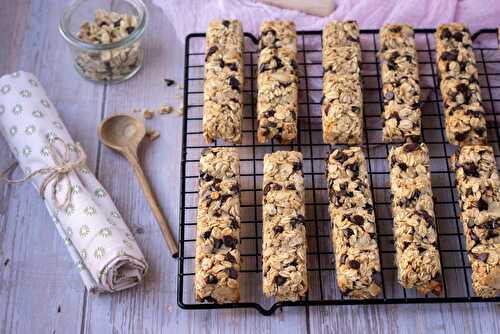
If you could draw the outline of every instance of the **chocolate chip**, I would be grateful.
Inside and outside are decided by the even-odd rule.
[[[126,30],[128,34],[130,34],[136,29],[133,27],[127,27]]]
[[[216,303],[217,303],[217,300],[210,296],[205,296],[207,297],[203,297],[201,300],[201,302]]]
[[[395,96],[393,92],[391,91],[389,91],[385,93],[384,96],[385,101],[389,101],[394,99]]]
[[[349,34],[346,39],[353,42],[359,42],[359,37],[350,36]]]
[[[390,114],[389,118],[392,118],[397,120],[398,123],[401,120],[400,116],[398,112],[394,112]]]
[[[359,164],[356,162],[353,163],[346,166],[346,168],[350,170],[356,175],[360,174],[359,173]]]
[[[409,247],[410,246],[410,242],[403,242],[403,249],[405,249]]]
[[[292,266],[296,266],[294,267],[298,266],[298,263],[296,259],[295,259],[288,265]]]
[[[487,129],[480,127],[482,128],[475,128],[474,130],[479,136],[483,136],[483,135],[486,130]]]
[[[277,123],[273,121],[268,121],[268,126],[271,128],[275,128],[277,127]]]
[[[235,248],[238,243],[238,240],[229,235],[227,235],[223,237],[223,242],[226,247]]]
[[[225,256],[225,260],[230,262],[231,263],[235,264],[236,262],[237,264],[237,261],[235,257],[230,253],[227,253]]]
[[[296,190],[296,188],[295,184],[291,184],[293,183],[289,184],[286,186],[287,191],[288,190]]]
[[[240,92],[240,84],[239,80],[234,77],[235,76],[230,76],[229,79],[229,84],[231,87],[231,89],[235,90],[239,92]]]
[[[447,39],[451,37],[452,36],[451,33],[448,28],[445,28],[441,33],[441,34],[440,38],[443,39]]]
[[[479,211],[483,211],[488,210],[488,203],[484,200],[481,198],[477,201],[477,203],[476,205]]]
[[[364,222],[364,218],[362,216],[358,215],[353,215],[355,216],[352,216],[350,221],[355,224],[358,225],[362,225]]]
[[[453,34],[453,38],[458,42],[462,42],[463,40],[464,35],[460,32],[456,32]]]
[[[408,153],[415,151],[419,148],[419,145],[416,143],[409,143],[404,146],[404,151]]]
[[[457,60],[458,55],[458,51],[454,50],[452,51],[446,51],[442,53],[441,58],[442,60],[449,61],[453,61]]]
[[[481,240],[479,238],[473,230],[470,230],[470,234],[469,232],[470,236],[471,240],[472,240],[476,243],[477,243]]]
[[[273,229],[273,230],[275,233],[276,234],[282,233],[284,230],[284,228],[283,227],[278,225],[279,226],[275,226]]]
[[[211,235],[211,230],[208,230],[203,233],[203,237],[204,239],[208,239]]]
[[[230,24],[230,21],[228,20],[223,20],[222,23],[226,28],[228,28]]]
[[[231,186],[230,191],[235,194],[236,194],[240,193],[240,189],[238,184],[235,184]]]
[[[238,65],[235,63],[226,63],[226,66],[232,71],[237,71],[238,69]]]
[[[274,278],[274,282],[279,286],[280,286],[286,283],[287,279],[288,278],[278,275]]]
[[[220,239],[215,239],[214,242],[213,247],[214,249],[218,249],[223,245],[223,241]]]
[[[267,118],[271,117],[275,115],[275,111],[273,110],[266,110],[268,111],[264,112],[264,116]]]
[[[232,279],[237,279],[238,277],[238,272],[233,268],[227,268],[224,270],[227,275]]]
[[[466,132],[460,132],[456,133],[454,137],[455,139],[456,140],[460,142],[464,141],[467,137],[467,135],[468,131]]]
[[[359,269],[360,267],[360,263],[358,261],[354,260],[350,260],[349,263],[349,267],[353,269]]]
[[[294,161],[293,164],[293,170],[296,171],[300,171],[302,169],[302,165],[301,161]]]
[[[214,275],[211,274],[207,276],[206,282],[209,284],[216,284],[218,282],[218,278]]]
[[[426,249],[422,247],[418,247],[418,251],[421,253],[425,252],[426,250]]]
[[[346,238],[348,238],[354,234],[353,230],[351,228],[347,228],[343,230],[343,233]]]
[[[344,153],[345,152],[339,151],[336,156],[335,159],[336,160],[340,163],[342,164],[347,160],[350,158]]]
[[[276,65],[275,69],[279,69],[283,67],[284,66],[280,58],[278,57],[274,57],[274,58]]]
[[[170,87],[171,86],[175,83],[175,81],[170,79],[164,78],[166,79],[163,79],[166,85]]]
[[[497,232],[493,230],[488,230],[486,237],[487,240],[494,238],[496,238],[498,236],[498,232]]]
[[[232,218],[231,216],[230,221],[229,227],[234,230],[238,229],[239,228],[239,224],[237,220],[233,217]]]
[[[405,163],[401,162],[402,163],[398,163],[398,166],[403,172],[407,170],[408,168],[408,167]]]
[[[262,34],[263,36],[268,34],[269,33],[270,33],[274,36],[276,36],[276,31],[273,29],[269,29],[267,30],[262,32]]]
[[[489,256],[489,253],[481,253],[476,256],[476,257],[479,261],[486,262]]]
[[[123,18],[119,18],[118,20],[113,23],[113,26],[116,28],[120,26],[122,19]]]
[[[272,190],[276,190],[277,191],[282,190],[282,186],[279,184],[275,183],[271,183],[271,186]]]
[[[205,61],[207,61],[210,56],[214,54],[214,53],[218,51],[218,47],[217,46],[213,46],[209,48],[206,55]]]
[[[299,225],[304,224],[304,217],[303,215],[299,215],[296,217],[294,217],[290,219],[290,224],[291,224],[293,228],[295,228]]]
[[[394,33],[398,33],[401,32],[402,28],[401,26],[393,26],[395,27],[391,27],[390,30],[390,31]]]
[[[469,94],[469,90],[468,85],[464,83],[459,83],[461,84],[457,85],[456,90],[461,93],[464,94]]]
[[[372,213],[373,211],[373,205],[372,205],[369,203],[365,203],[365,206],[364,204],[363,209],[367,211],[368,213]]]
[[[434,220],[430,214],[426,211],[424,210],[420,210],[416,213],[420,216],[426,221],[428,229],[430,227],[434,227]]]
[[[340,260],[341,264],[345,264],[346,258],[347,260],[347,256],[346,254],[342,254],[340,258]]]
[[[480,176],[476,165],[469,163],[465,164],[464,163],[463,170],[465,175],[468,176],[474,177],[478,177]]]

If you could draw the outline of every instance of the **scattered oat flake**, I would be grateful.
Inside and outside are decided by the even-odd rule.
[[[173,110],[173,108],[171,106],[164,104],[165,105],[161,105],[158,111],[159,113],[163,115],[164,114],[168,114],[172,112]]]
[[[148,129],[146,132],[147,137],[148,135],[149,140],[153,141],[160,137],[160,133],[157,131],[153,129]]]
[[[182,90],[184,88],[183,85],[179,84],[177,84],[176,88],[180,90]]]
[[[147,119],[152,119],[154,116],[154,112],[150,111],[147,109],[145,109],[143,113],[144,118]]]

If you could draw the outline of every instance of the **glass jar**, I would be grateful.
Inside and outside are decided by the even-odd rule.
[[[143,50],[140,43],[147,24],[147,8],[141,0],[77,0],[65,11],[59,25],[59,30],[70,47],[76,70],[85,78],[96,82],[107,83],[115,83],[124,81],[134,76],[142,68],[143,58]],[[97,14],[97,10],[102,10],[130,16],[128,20],[121,22],[121,18],[112,25],[116,28],[116,34],[124,33],[122,39],[115,38],[108,42],[104,39],[107,44],[102,43],[103,35],[110,35],[105,31],[96,31],[101,41],[96,41],[93,35],[86,41],[79,37],[80,29],[85,22],[93,22],[96,17],[104,12]],[[136,27],[131,26],[125,29],[124,27],[132,18]],[[96,29],[90,29],[87,23],[88,30],[94,33]],[[110,17],[106,16],[106,20]]]

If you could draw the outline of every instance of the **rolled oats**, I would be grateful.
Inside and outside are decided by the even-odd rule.
[[[441,295],[442,285],[440,280],[441,270],[440,256],[437,244],[437,235],[435,219],[428,150],[425,144],[408,143],[401,146],[392,148],[389,155],[390,169],[390,180],[392,196],[392,210],[394,221],[394,234],[396,253],[396,263],[398,270],[398,279],[401,285],[406,288],[415,288],[421,293],[426,294],[430,292],[436,295]]]
[[[381,291],[381,272],[379,253],[377,242],[374,210],[371,193],[368,181],[368,173],[364,155],[360,147],[351,147],[344,149],[334,149],[329,156],[326,170],[329,194],[329,210],[331,219],[332,237],[334,251],[337,283],[343,295],[349,296],[358,299],[364,299],[377,296]]]
[[[240,255],[239,247],[240,239],[240,175],[239,158],[234,148],[208,148],[202,152],[200,163],[199,194],[197,220],[196,254],[195,267],[195,280],[196,298],[198,302],[229,303],[239,301],[240,294],[239,289]]]
[[[382,117],[384,122],[383,135],[384,142],[396,142],[407,141],[416,142],[420,140],[421,134],[421,120],[420,97],[418,62],[413,28],[406,24],[387,24],[381,30],[381,50],[379,56],[381,64],[381,72],[383,86],[384,110]]]
[[[323,32],[323,96],[321,104],[323,131],[323,139],[325,143],[334,144],[358,144],[362,143],[363,121],[363,102],[362,98],[360,65],[361,61],[361,51],[359,41],[359,31],[357,23],[353,21],[339,22],[335,21],[326,25]]]
[[[99,51],[78,51],[75,62],[77,67],[82,74],[90,79],[98,81],[108,81],[120,79],[135,71],[140,65],[142,60],[142,55],[139,42],[136,42],[131,45],[115,49]],[[92,22],[84,22],[81,26],[77,36],[81,40],[88,43],[99,45],[103,45],[117,42],[129,36],[138,26],[137,17],[133,15],[124,14],[98,9]]]
[[[290,21],[268,21],[261,24],[260,51],[258,65],[257,86],[258,90],[257,107],[259,125],[257,137],[260,144],[274,138],[284,144],[291,142],[297,135],[298,89],[298,82],[296,56],[297,50],[295,24]]]
[[[482,103],[476,62],[469,30],[465,25],[458,23],[441,24],[436,31],[436,52],[438,72],[440,79],[440,86],[445,112],[446,134],[449,142],[456,145],[479,144],[485,144],[487,139],[487,128]]]
[[[307,289],[307,271],[306,267],[307,251],[307,241],[304,217],[305,212],[304,193],[304,183],[302,167],[303,160],[301,153],[293,151],[279,151],[265,155],[264,160],[263,193],[263,238],[262,242],[263,272],[263,293],[269,297],[274,296],[281,301],[295,301],[305,296]]]
[[[463,146],[457,153],[452,156],[452,163],[455,169],[457,191],[459,195],[459,202],[461,209],[461,215],[469,260],[472,270],[472,286],[477,295],[484,298],[496,297],[500,291],[500,184],[494,152],[491,146]]]
[[[203,127],[204,138],[208,144],[219,139],[232,143],[241,143],[242,139],[243,100],[244,72],[243,54],[244,50],[243,32],[241,24],[238,20],[223,20],[209,22],[206,43],[204,98]]]

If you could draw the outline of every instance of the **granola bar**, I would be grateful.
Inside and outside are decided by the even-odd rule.
[[[297,50],[295,24],[290,21],[268,21],[261,24],[260,51],[258,65],[257,86],[258,90],[257,105],[258,120],[259,124],[257,135],[259,143],[263,143],[273,138],[284,144],[291,142],[297,135],[298,87],[296,56]]]
[[[349,296],[358,299],[364,299],[377,296],[381,291],[380,261],[376,235],[375,219],[371,193],[368,181],[367,167],[363,152],[359,146],[342,149],[334,149],[329,156],[327,163],[327,178],[329,194],[329,210],[332,227],[332,239],[334,248],[337,283],[343,295]]]
[[[239,247],[240,235],[240,172],[238,155],[234,148],[210,148],[203,151],[200,161],[199,196],[197,218],[197,235],[196,239],[195,278],[196,299],[200,302],[225,303],[237,302],[240,296],[239,289],[240,255]]]
[[[430,161],[426,144],[408,143],[401,146],[392,148],[389,154],[391,191],[393,196],[392,203],[392,210],[394,221],[394,234],[396,253],[396,262],[398,270],[398,279],[401,285],[406,288],[415,288],[421,293],[426,294],[430,292],[439,296],[443,288],[440,281],[441,266],[439,253],[437,245],[437,236],[430,171]]]
[[[361,51],[359,43],[359,30],[356,21],[347,21],[345,22],[332,22],[326,25],[323,34],[323,96],[321,104],[323,131],[323,139],[325,143],[334,144],[349,144],[353,145],[362,143],[363,121],[362,109],[363,105],[362,99],[360,66],[361,58]]]
[[[482,104],[477,67],[469,30],[465,25],[457,23],[439,25],[436,34],[436,47],[438,72],[440,79],[440,88],[443,99],[447,140],[452,144],[461,145],[486,143],[487,132],[486,121]]]
[[[384,106],[384,111],[382,117],[384,122],[383,137],[383,142],[419,141],[421,136],[421,118],[419,78],[417,54],[413,29],[411,26],[404,24],[387,24],[381,30],[381,51],[379,55],[381,66],[383,88]]]
[[[472,286],[477,295],[484,298],[496,297],[500,291],[500,181],[498,175],[496,162],[493,150],[490,146],[479,146],[463,146],[457,153],[452,156],[452,162],[455,169],[457,191],[459,195],[459,202],[461,209],[461,215],[469,260],[472,268]]]
[[[204,92],[203,134],[207,144],[219,139],[232,143],[241,143],[242,139],[243,100],[244,74],[243,53],[244,49],[243,30],[240,22],[236,20],[223,20],[209,22],[206,43],[205,73]]]
[[[295,301],[305,296],[307,289],[307,272],[306,268],[307,246],[306,228],[304,222],[305,207],[304,200],[304,182],[302,168],[302,154],[294,151],[280,151],[264,155],[263,194],[263,238],[262,242],[263,270],[263,293],[269,297],[274,296],[281,301]]]

